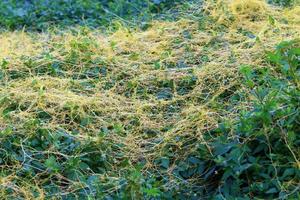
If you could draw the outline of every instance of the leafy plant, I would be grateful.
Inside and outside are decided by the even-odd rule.
[[[145,21],[151,19],[151,13],[158,12],[165,7],[170,7],[175,1],[153,1],[149,0],[145,1],[133,0],[134,1],[124,0],[59,0],[55,1],[43,0],[23,0],[19,1],[11,0],[5,0],[0,2],[0,26],[10,29],[16,29],[26,27],[27,29],[38,30],[43,30],[48,28],[51,26],[62,26],[62,27],[78,25],[83,25],[93,27],[110,25],[113,20],[120,20],[125,22],[129,19],[133,19]]]
[[[233,126],[233,136],[228,132],[221,132],[229,138],[233,138],[225,142],[224,140],[220,141],[224,136],[217,137],[213,142],[216,165],[223,171],[221,180],[222,184],[219,185],[220,197],[230,198],[230,196],[244,196],[245,193],[250,198],[254,197],[265,198],[299,198],[300,164],[299,160],[300,128],[300,100],[299,80],[300,76],[300,49],[299,41],[292,41],[279,44],[276,51],[268,53],[268,58],[275,72],[271,72],[271,69],[266,69],[254,70],[247,66],[240,68],[245,77],[245,84],[249,89],[251,110],[246,110],[241,112],[239,119]]]

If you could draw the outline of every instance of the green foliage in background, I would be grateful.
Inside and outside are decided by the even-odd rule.
[[[267,2],[274,4],[282,6],[291,6],[299,0],[270,0]]]
[[[13,29],[26,27],[27,29],[38,30],[43,30],[49,28],[49,26],[63,26],[61,27],[76,25],[82,25],[94,27],[109,25],[111,21],[115,19],[147,21],[151,19],[153,13],[157,13],[164,9],[173,5],[178,1],[162,0],[148,0],[144,1],[136,0],[57,0],[53,1],[49,0],[5,0],[0,2],[0,26],[9,29]]]

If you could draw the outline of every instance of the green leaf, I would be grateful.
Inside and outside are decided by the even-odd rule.
[[[281,178],[284,179],[286,177],[294,175],[295,171],[293,168],[288,168],[290,169],[286,169],[283,174]]]
[[[2,69],[7,69],[8,67],[9,62],[7,60],[3,59],[1,65],[0,64],[1,68]]]
[[[219,155],[223,155],[229,151],[234,147],[235,143],[224,144],[220,143],[215,143],[214,146],[214,155],[218,156]]]
[[[227,169],[224,173],[222,177],[222,180],[225,181],[231,176],[235,176],[234,175],[233,171],[234,172],[230,167],[229,169]]]
[[[290,130],[287,134],[287,138],[289,143],[292,144],[293,144],[294,140],[295,142],[296,136],[295,132],[291,131]]]
[[[80,169],[84,170],[89,169],[89,165],[83,162],[82,161],[79,165]]]
[[[192,156],[188,158],[188,161],[192,164],[197,164],[202,162],[197,158]]]
[[[84,127],[90,124],[92,120],[90,119],[92,118],[86,117],[85,117],[81,119],[80,125]]]
[[[57,162],[55,157],[54,156],[50,156],[45,162],[45,166],[49,169],[54,171],[58,171],[60,168],[60,166],[58,162]]]
[[[113,125],[113,128],[116,133],[119,134],[123,133],[124,129],[122,124],[121,123],[117,123]]]
[[[275,19],[271,16],[269,16],[268,19],[269,22],[272,26],[275,25]]]
[[[170,163],[169,158],[162,158],[161,161],[161,166],[167,169],[168,168]]]
[[[295,55],[300,55],[300,48],[294,48],[290,50],[289,53]]]
[[[248,78],[251,78],[252,76],[253,71],[251,67],[247,65],[244,65],[240,67],[240,71],[242,74]]]
[[[279,52],[275,53],[269,52],[267,55],[268,60],[276,64],[279,64],[282,59],[282,57]]]
[[[13,133],[13,129],[10,127],[8,127],[6,128],[1,131],[0,132],[0,136],[4,135],[3,136],[11,135]]]
[[[143,190],[146,194],[147,196],[154,197],[159,197],[161,193],[161,191],[157,188],[149,188],[151,189],[147,188],[144,188]]]
[[[276,188],[271,188],[265,192],[267,193],[265,194],[270,194],[277,193],[278,192]]]

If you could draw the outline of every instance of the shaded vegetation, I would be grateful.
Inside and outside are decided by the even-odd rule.
[[[56,26],[64,27],[68,26],[81,25],[93,27],[105,26],[109,26],[113,20],[118,20],[122,19],[124,20],[143,21],[145,22],[150,20],[154,13],[159,13],[164,9],[169,8],[176,3],[176,1],[162,0],[151,0],[143,1],[135,0],[131,1],[127,0],[59,0],[55,1],[45,0],[23,0],[19,1],[13,0],[5,0],[0,2],[0,26],[10,29],[22,28],[25,27],[30,30],[42,30]]]

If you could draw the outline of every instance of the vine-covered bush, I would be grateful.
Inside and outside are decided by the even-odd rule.
[[[164,157],[157,158],[157,167],[161,169],[157,174],[158,179],[163,179],[166,183],[170,182],[169,177],[164,170],[172,168],[172,175],[178,179],[177,186],[167,191],[173,195],[178,194],[182,198],[201,198],[212,197],[216,199],[273,199],[277,198],[284,199],[299,199],[300,167],[300,77],[300,41],[290,41],[279,44],[275,52],[270,52],[266,55],[269,68],[253,68],[249,66],[240,67],[240,71],[244,78],[241,90],[230,98],[244,102],[248,106],[238,112],[240,116],[236,119],[224,118],[217,128],[203,134],[202,139],[190,138],[192,134],[187,137],[175,136],[175,142],[168,142],[163,151]],[[176,143],[184,144],[181,150],[175,147]],[[165,174],[162,178],[160,174]]]
[[[231,129],[227,127],[226,131],[220,131],[223,129],[218,129],[216,134],[220,134],[213,142],[214,149],[215,163],[222,172],[221,181],[218,189],[219,197],[241,196],[242,198],[246,193],[248,198],[258,197],[261,198],[282,198],[299,199],[300,165],[299,155],[300,145],[300,51],[299,41],[292,41],[279,44],[276,51],[268,54],[268,58],[271,64],[269,69],[252,70],[250,67],[242,67],[241,70],[245,77],[245,85],[248,89],[249,97],[249,101],[251,108],[240,113],[240,117]],[[230,138],[229,140],[224,140],[223,137]]]

